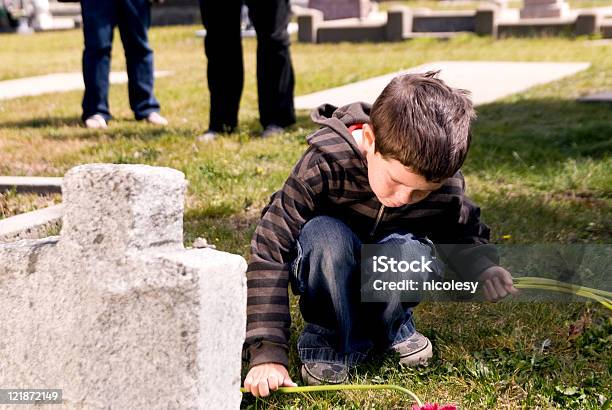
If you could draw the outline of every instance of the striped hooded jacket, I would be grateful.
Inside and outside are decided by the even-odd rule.
[[[418,203],[394,208],[384,207],[372,191],[368,181],[366,160],[348,129],[350,125],[369,122],[370,104],[354,103],[340,108],[326,104],[313,111],[311,119],[322,127],[307,138],[308,148],[294,167],[281,189],[272,195],[268,204],[263,210],[251,243],[251,257],[247,271],[248,300],[247,305],[247,328],[243,359],[250,361],[250,367],[264,363],[278,363],[288,366],[288,345],[290,322],[288,291],[290,266],[295,257],[295,245],[302,226],[316,215],[327,215],[343,220],[366,244],[398,230],[426,236],[437,244],[476,244],[458,252],[455,256],[465,263],[462,277],[472,279],[497,262],[494,253],[486,256],[469,250],[488,248],[489,228],[480,221],[480,209],[464,195],[465,183],[460,171],[444,182],[442,186]]]

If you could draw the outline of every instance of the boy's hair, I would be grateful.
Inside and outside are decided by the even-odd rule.
[[[449,88],[442,80],[436,78],[438,71],[422,74],[409,74],[396,77],[388,84],[373,104],[370,115],[370,123],[375,135],[375,150],[388,159],[395,159],[430,182],[438,182],[455,174],[460,168],[466,158],[471,139],[470,124],[475,117],[475,112],[467,90]]]

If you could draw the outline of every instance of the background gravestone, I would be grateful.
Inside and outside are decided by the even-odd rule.
[[[349,18],[365,18],[371,12],[371,4],[370,0],[309,0],[308,7],[314,9],[320,10],[323,14],[323,18],[327,20]]]
[[[566,0],[524,0],[524,6],[520,11],[520,18],[524,19],[533,18],[555,18],[564,17],[569,14],[569,6]]]
[[[65,408],[110,409],[207,409],[238,408],[241,400],[240,385],[241,353],[246,324],[246,263],[242,257],[210,249],[184,250],[183,245],[183,201],[186,184],[183,173],[171,169],[138,165],[96,165],[77,166],[65,175],[62,187],[65,211],[60,237],[0,244],[0,387],[5,388],[39,388],[62,389]]]

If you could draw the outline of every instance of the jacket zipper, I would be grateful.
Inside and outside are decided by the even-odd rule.
[[[378,212],[375,223],[370,233],[371,238],[374,234],[382,218],[385,206],[381,204],[381,206]]]

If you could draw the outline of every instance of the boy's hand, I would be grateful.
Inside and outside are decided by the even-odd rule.
[[[513,286],[513,279],[510,273],[505,269],[500,266],[492,266],[484,271],[479,277],[479,281],[482,283],[486,299],[489,301],[496,302],[509,294],[517,295],[520,291]]]
[[[280,387],[295,387],[298,385],[292,381],[285,366],[277,363],[266,363],[258,365],[252,367],[245,378],[244,387],[250,391],[256,398],[260,396],[264,397],[269,395],[271,390],[275,391]]]

